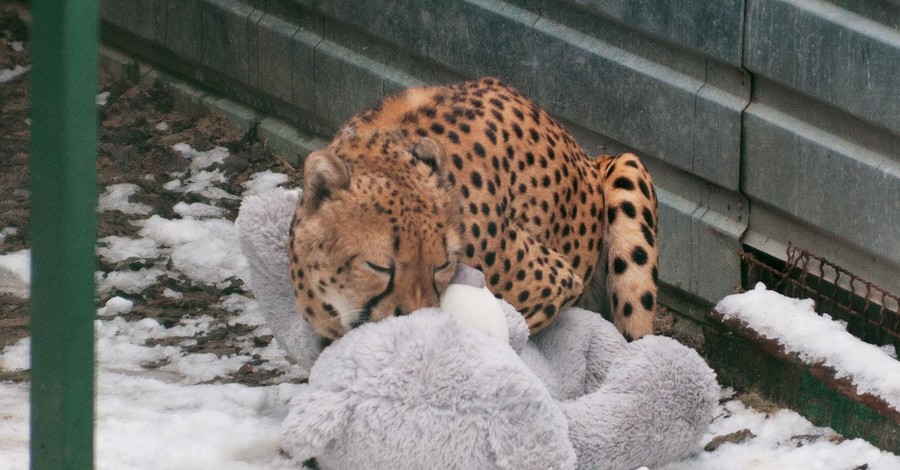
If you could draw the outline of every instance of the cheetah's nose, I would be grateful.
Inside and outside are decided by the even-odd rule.
[[[425,308],[438,306],[438,299],[435,293],[425,289],[418,289],[413,292],[410,299],[402,305],[396,307],[394,311],[395,316],[405,315],[420,309]]]

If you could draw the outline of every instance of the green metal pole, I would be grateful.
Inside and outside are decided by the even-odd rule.
[[[31,469],[88,469],[93,467],[94,360],[94,340],[93,336],[94,302],[96,171],[96,106],[99,24],[98,0],[33,0],[31,129],[32,135],[30,233],[32,245],[31,324],[32,348],[31,381]]]

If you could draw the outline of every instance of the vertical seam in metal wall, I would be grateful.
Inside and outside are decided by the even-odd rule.
[[[748,109],[753,102],[755,94],[754,91],[754,76],[745,66],[745,59],[747,54],[750,4],[753,0],[744,0],[743,5],[743,17],[741,23],[741,34],[740,67],[746,74],[749,85],[749,91],[747,102],[741,111],[740,116],[739,148],[738,181],[737,192],[745,199],[747,206],[747,222],[744,229],[739,238],[742,246],[746,237],[751,228],[751,223],[752,203],[745,191],[746,167],[746,128],[745,123]]]

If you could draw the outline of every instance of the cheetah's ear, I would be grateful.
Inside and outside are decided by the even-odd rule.
[[[349,187],[350,181],[350,170],[347,163],[328,149],[311,152],[306,160],[304,167],[304,182],[302,198],[302,203],[306,212],[314,212],[336,191]]]
[[[443,147],[435,140],[424,136],[412,149],[413,156],[418,160],[424,163],[431,168],[433,173],[438,177],[440,181],[444,181],[445,163],[446,159]]]

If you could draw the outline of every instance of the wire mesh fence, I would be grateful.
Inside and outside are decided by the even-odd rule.
[[[817,311],[846,322],[848,331],[864,341],[877,345],[893,344],[900,351],[900,300],[898,296],[822,257],[789,243],[786,252],[786,260],[782,260],[749,247],[738,251],[742,261],[742,284],[745,289],[749,289],[758,282],[762,282],[770,289],[790,297],[814,299]]]

